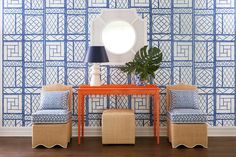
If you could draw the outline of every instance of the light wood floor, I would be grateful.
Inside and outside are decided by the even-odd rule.
[[[31,148],[31,138],[27,137],[0,137],[0,157],[84,157],[146,157],[236,157],[236,137],[219,137],[209,138],[209,148],[207,149],[199,147],[193,149],[189,149],[184,147],[180,147],[177,149],[172,149],[170,144],[168,142],[166,137],[161,137],[161,144],[157,145],[155,142],[154,138],[148,137],[136,138],[136,145],[101,145],[101,138],[85,138],[81,145],[77,145],[77,138],[73,138],[67,149],[64,149],[57,146],[51,149],[47,149],[41,146],[34,149]]]

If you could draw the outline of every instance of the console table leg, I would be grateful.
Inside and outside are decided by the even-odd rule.
[[[81,94],[78,94],[78,144],[80,144],[80,134],[81,128],[80,130],[81,120],[81,106],[83,105],[82,102],[82,98]]]
[[[157,111],[156,116],[156,123],[157,127],[156,130],[157,140],[157,144],[161,143],[160,142],[160,108],[158,104],[160,104],[160,95],[158,94],[154,97],[156,97],[156,107],[157,105],[156,113]]]
[[[81,104],[81,111],[82,119],[81,117],[82,123],[82,141],[84,137],[84,105],[85,107],[84,102],[84,97],[83,95],[81,102],[82,106]]]
[[[156,122],[157,124],[156,116],[157,118],[157,100],[155,99],[157,99],[155,95],[154,94],[153,101],[153,119],[154,123],[152,124],[154,124],[153,129],[154,127],[154,137],[158,136],[157,135],[157,130],[156,132],[157,126]]]

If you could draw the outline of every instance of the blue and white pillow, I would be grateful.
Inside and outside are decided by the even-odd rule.
[[[41,100],[39,109],[41,110],[52,109],[64,109],[68,110],[69,109],[68,104],[69,91],[42,91],[41,94]]]
[[[170,106],[171,104],[170,108],[171,110],[176,109],[182,108],[191,109],[199,109],[198,100],[198,95],[197,91],[189,90],[171,90],[170,93]]]

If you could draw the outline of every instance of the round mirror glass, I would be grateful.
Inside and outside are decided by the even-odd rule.
[[[106,25],[102,32],[102,41],[107,50],[115,54],[123,54],[131,50],[135,43],[136,37],[135,31],[133,27],[129,23],[122,21],[113,21]]]

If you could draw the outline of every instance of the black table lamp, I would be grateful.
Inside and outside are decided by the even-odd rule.
[[[108,62],[109,62],[109,60],[104,46],[90,46],[87,51],[87,53],[84,62],[93,63],[95,64],[92,66],[91,77],[90,85],[93,86],[99,86],[101,85],[100,74],[100,67],[99,63]]]

